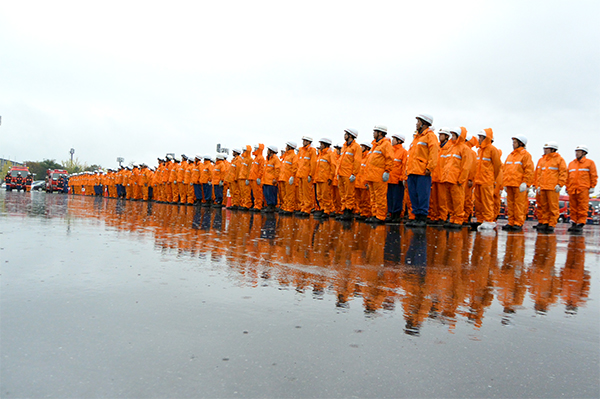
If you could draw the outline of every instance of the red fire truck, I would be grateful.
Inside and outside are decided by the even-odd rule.
[[[46,176],[46,192],[50,193],[55,192],[62,192],[63,188],[62,183],[63,185],[68,174],[67,170],[52,169],[48,169]]]
[[[30,173],[28,167],[24,166],[12,166],[9,172],[10,178],[10,182],[6,181],[6,190],[10,191],[14,189],[20,191],[22,188],[25,192],[26,188],[26,178]],[[17,180],[20,173],[21,179],[21,184]]]

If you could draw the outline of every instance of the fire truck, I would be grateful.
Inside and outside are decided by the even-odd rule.
[[[10,182],[6,180],[6,191],[11,191],[14,189],[20,191],[21,189],[26,190],[26,178],[30,173],[28,167],[24,166],[12,166],[9,172],[10,178]],[[19,184],[17,181],[17,177],[19,176],[19,172],[22,178],[22,183]]]
[[[48,169],[46,176],[46,192],[50,193],[55,192],[63,192],[64,190],[63,183],[64,185],[68,173],[66,170],[52,169]]]

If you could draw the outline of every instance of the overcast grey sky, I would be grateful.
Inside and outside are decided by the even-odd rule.
[[[194,154],[214,153],[217,142],[231,148],[260,142],[281,147],[286,140],[300,141],[301,136],[326,137],[341,143],[343,128],[353,127],[359,130],[359,142],[371,139],[374,124],[388,125],[389,131],[413,135],[416,113],[433,114],[435,127],[463,125],[472,134],[490,126],[494,131],[497,145],[506,156],[512,149],[510,137],[522,133],[529,137],[528,148],[537,162],[544,141],[556,140],[567,163],[574,158],[574,146],[585,143],[591,148],[589,157],[600,164],[600,45],[600,1],[393,1],[387,2],[305,1],[168,1],[18,1],[0,1],[0,157],[18,160],[67,159],[73,146],[80,161],[114,168],[120,155],[128,162],[156,164],[156,158],[168,152]]]

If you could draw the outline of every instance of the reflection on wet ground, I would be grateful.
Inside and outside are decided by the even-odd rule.
[[[406,333],[417,334],[424,320],[428,318],[441,320],[451,331],[460,317],[479,328],[483,323],[485,312],[495,298],[502,304],[505,322],[522,307],[528,294],[536,312],[544,313],[557,306],[572,315],[586,303],[589,294],[590,272],[585,266],[585,253],[598,254],[600,237],[598,228],[590,226],[584,235],[534,235],[526,238],[526,234],[476,234],[465,229],[458,231],[438,228],[408,229],[398,225],[370,225],[365,223],[290,217],[256,213],[223,211],[207,208],[138,202],[122,200],[55,195],[37,200],[24,196],[8,198],[5,204],[6,214],[83,219],[89,218],[104,222],[107,227],[152,237],[158,251],[190,257],[207,257],[214,261],[224,258],[227,266],[236,272],[239,280],[251,286],[267,281],[303,292],[309,289],[315,297],[330,293],[337,297],[336,307],[345,308],[352,302],[361,301],[366,313],[401,308],[406,321]],[[566,261],[557,262],[557,250],[566,242]],[[526,240],[532,240],[533,248],[527,247]]]
[[[524,232],[487,234],[433,228],[410,230],[400,226],[374,226],[358,222],[342,222],[78,196],[38,193],[0,193],[0,277],[1,397],[237,397],[599,397],[598,363],[600,358],[597,293],[600,262],[600,226],[587,226],[583,235],[572,235],[560,224],[556,234],[537,235],[529,224]]]

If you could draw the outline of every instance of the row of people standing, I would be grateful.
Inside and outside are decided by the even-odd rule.
[[[500,209],[502,188],[506,190],[509,223],[504,230],[522,230],[528,206],[528,188],[536,189],[538,204],[539,232],[552,232],[558,219],[558,193],[567,184],[570,195],[574,197],[574,229],[583,228],[580,214],[587,211],[587,201],[597,182],[597,173],[593,161],[586,158],[588,147],[578,146],[577,157],[567,169],[564,161],[557,152],[558,146],[552,141],[544,145],[544,154],[535,169],[530,154],[526,151],[527,139],[521,135],[513,137],[513,150],[503,165],[500,151],[494,145],[494,131],[488,127],[471,138],[464,127],[439,129],[437,138],[432,126],[433,118],[429,115],[421,114],[416,117],[416,130],[408,151],[404,149],[405,135],[393,134],[389,140],[386,126],[378,125],[373,128],[373,140],[357,144],[358,132],[354,129],[344,129],[344,143],[333,146],[330,138],[320,138],[318,148],[313,147],[313,138],[304,135],[300,149],[294,141],[289,141],[279,157],[277,147],[269,145],[265,159],[263,144],[233,150],[233,158],[230,163],[223,154],[176,158],[170,156],[160,160],[156,170],[144,165],[83,177],[97,188],[86,190],[97,195],[104,185],[109,196],[145,200],[151,198],[160,202],[187,204],[201,203],[206,206],[223,207],[223,194],[229,190],[233,209],[273,212],[276,208],[281,213],[307,217],[312,211],[318,219],[334,215],[341,219],[360,218],[372,223],[399,222],[405,210],[409,217],[408,227],[422,227],[428,223],[453,228],[469,227],[474,207],[476,220],[474,225],[480,230],[495,228]]]

